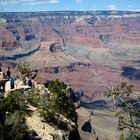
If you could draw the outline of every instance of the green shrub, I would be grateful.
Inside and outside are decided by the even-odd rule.
[[[28,140],[29,132],[28,133],[28,128],[26,124],[25,116],[28,110],[25,100],[25,98],[24,93],[18,92],[14,92],[7,97],[0,97],[0,140],[24,140],[24,139]]]
[[[51,82],[50,83],[48,87],[48,88],[50,92],[49,96],[47,97],[42,98],[39,106],[40,108],[40,112],[41,116],[42,116],[49,122],[51,122],[57,125],[58,127],[63,125],[65,129],[66,128],[67,128],[66,124],[58,119],[55,118],[59,118],[58,114],[62,114],[64,116],[68,119],[72,119],[74,118],[76,113],[75,112],[75,107],[71,98],[71,93],[69,89],[67,89],[67,87],[65,83],[58,81],[60,80],[56,80]]]

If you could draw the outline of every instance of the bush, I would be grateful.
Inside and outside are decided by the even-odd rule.
[[[25,98],[24,93],[18,92],[14,92],[7,97],[0,96],[0,140],[20,140],[29,139],[29,133],[28,128],[26,124],[25,116],[28,110],[25,100]]]
[[[60,80],[57,80],[50,82],[48,88],[50,92],[49,96],[47,97],[42,98],[39,107],[40,107],[40,111],[39,111],[41,115],[42,116],[47,120],[45,121],[51,122],[58,126],[59,128],[60,124],[63,124],[64,128],[66,128],[65,124],[58,119],[59,118],[59,114],[61,114],[67,118],[67,119],[71,119],[75,118],[75,107],[71,98],[71,94],[70,90],[68,90],[66,85],[62,82],[58,81]]]
[[[30,77],[32,73],[30,66],[26,64],[22,63],[23,64],[18,64],[18,68],[17,66],[19,73],[20,71],[20,77],[24,83],[26,79],[26,77]]]
[[[60,80],[58,80],[50,82],[49,86],[48,88],[51,93],[48,101],[48,108],[49,108],[54,112],[60,113],[61,114],[65,116],[66,117],[71,119],[74,116],[75,112],[75,107],[71,98],[72,93],[71,92],[64,83],[59,81]]]

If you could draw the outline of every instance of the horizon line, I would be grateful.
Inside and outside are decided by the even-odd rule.
[[[140,13],[140,11],[130,10],[40,10],[38,11],[0,11],[0,13],[33,13],[46,12],[131,12]]]

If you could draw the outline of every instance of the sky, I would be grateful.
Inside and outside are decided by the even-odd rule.
[[[140,0],[0,0],[0,12],[22,12],[41,11],[79,11],[88,11],[93,10],[91,11],[104,10],[113,10],[132,11],[140,11]]]

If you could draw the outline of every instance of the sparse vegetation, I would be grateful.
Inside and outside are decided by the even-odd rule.
[[[40,93],[40,90],[34,87],[31,88],[33,89],[31,89],[26,93],[27,97],[28,104],[29,102],[32,106],[37,107],[38,107],[38,105],[40,101],[41,97],[39,93]]]
[[[23,82],[25,82],[26,78],[26,77],[30,77],[31,75],[31,71],[32,73],[30,66],[26,64],[22,63],[17,65],[19,66],[17,67],[19,72],[20,72],[20,77]]]
[[[140,140],[140,106],[140,102],[138,98],[133,102],[132,101],[130,96],[134,94],[133,91],[133,85],[130,85],[124,82],[121,85],[114,88],[110,89],[107,95],[109,99],[111,99],[112,102],[115,103],[116,107],[115,113],[116,111],[116,117],[118,117],[118,128],[121,132],[122,130],[122,134],[120,138],[122,140],[126,139],[127,140]],[[123,134],[126,131],[124,130],[129,130],[129,134],[128,138],[125,138]]]

